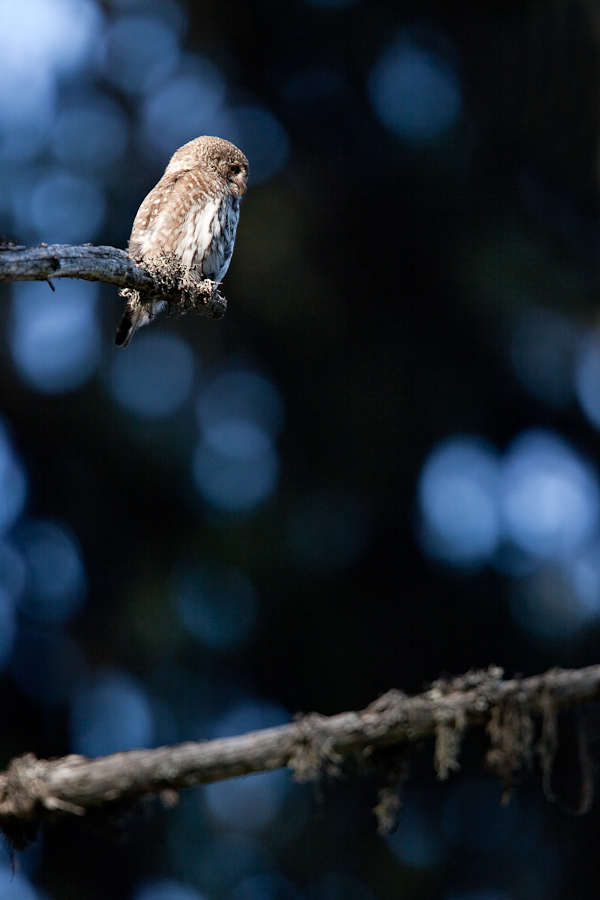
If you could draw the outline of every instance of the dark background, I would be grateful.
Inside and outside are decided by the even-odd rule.
[[[223,289],[230,303],[224,320],[162,319],[120,352],[111,343],[123,303],[114,288],[81,283],[2,286],[0,527],[2,761],[29,750],[41,757],[117,750],[234,733],[285,721],[299,711],[337,712],[363,707],[392,686],[414,693],[439,676],[497,664],[510,675],[597,663],[600,614],[598,260],[598,139],[600,6],[595,2],[378,2],[374,0],[187,0],[47,0],[29,1],[6,18],[3,74],[10,88],[0,103],[0,231],[22,243],[87,242],[124,247],[137,208],[177,146],[201,133],[217,133],[237,142],[250,158],[250,188],[243,202],[235,254]],[[581,803],[579,732],[585,731],[593,756],[597,713],[564,716],[554,805],[547,804],[536,772],[524,778],[507,808],[500,805],[501,788],[483,769],[484,737],[467,740],[462,769],[443,784],[434,781],[430,745],[414,755],[399,829],[389,839],[378,836],[372,811],[380,784],[376,772],[349,771],[313,790],[277,773],[186,792],[174,811],[150,804],[109,822],[71,822],[49,828],[21,858],[18,875],[0,871],[0,897],[279,900],[290,898],[442,898],[446,900],[555,900],[598,896],[597,805],[583,817],[573,815]]]

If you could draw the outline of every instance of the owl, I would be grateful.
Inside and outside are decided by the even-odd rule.
[[[248,160],[240,150],[226,140],[211,136],[203,136],[190,141],[174,153],[161,179],[144,200],[135,218],[129,242],[128,253],[133,260],[151,262],[163,254],[175,254],[188,270],[194,266],[201,276],[220,283],[228,269],[233,251],[241,197],[247,188]],[[125,348],[138,328],[151,322],[166,305],[166,301],[141,297],[137,292],[132,292],[115,336],[115,345]]]

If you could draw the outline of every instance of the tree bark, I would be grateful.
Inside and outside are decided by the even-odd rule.
[[[210,280],[194,277],[194,273],[188,273],[177,259],[164,256],[154,265],[135,263],[124,250],[106,246],[44,245],[31,249],[3,244],[0,248],[0,282],[27,281],[48,281],[52,288],[51,279],[64,277],[105,282],[165,300],[173,307],[182,312],[192,309],[201,314],[216,319],[221,318],[226,311],[227,301],[217,290],[216,284]]]
[[[86,810],[185,787],[288,766],[298,781],[316,780],[325,771],[337,772],[344,759],[350,756],[366,761],[380,749],[407,745],[431,735],[435,736],[434,762],[439,778],[446,778],[450,771],[457,768],[461,739],[467,728],[486,724],[490,739],[488,764],[509,786],[516,773],[528,765],[536,753],[545,779],[551,771],[556,745],[556,715],[560,709],[600,698],[600,664],[579,670],[553,670],[530,678],[504,680],[502,670],[494,667],[447,681],[439,680],[427,691],[412,698],[392,689],[361,712],[351,711],[328,717],[312,713],[289,724],[222,739],[157,748],[132,750],[93,759],[75,755],[53,760],[38,760],[32,753],[14,759],[0,776],[0,826],[9,828],[17,822],[33,822],[60,814],[84,814]],[[534,745],[533,717],[542,719],[541,737]]]

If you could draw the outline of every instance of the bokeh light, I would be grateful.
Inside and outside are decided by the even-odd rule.
[[[161,419],[171,415],[181,408],[190,395],[195,373],[194,355],[188,343],[176,335],[151,330],[139,333],[125,352],[116,352],[111,369],[111,387],[117,401],[130,412],[144,419]]]
[[[111,24],[106,33],[103,69],[105,76],[125,93],[134,95],[147,92],[161,85],[165,79],[175,68],[179,59],[179,49],[177,35],[164,19],[141,13],[121,16]]]
[[[13,71],[23,76],[34,70],[43,70],[58,74],[74,70],[88,57],[98,36],[102,21],[100,10],[94,0],[22,0],[18,3],[8,0],[0,0],[0,18],[3,24],[0,40],[0,53],[2,80]]]
[[[116,670],[105,670],[95,674],[93,678],[79,685],[74,695],[70,710],[71,748],[73,752],[92,757],[132,749],[152,746],[154,738],[154,723],[150,700],[142,685],[127,673]]]
[[[290,152],[290,142],[288,136],[280,122],[267,108],[256,105],[246,105],[238,107],[228,108],[220,126],[221,135],[241,148],[249,159],[251,184],[255,186],[272,178],[284,169]]]
[[[532,429],[520,434],[509,446],[503,458],[478,438],[453,437],[437,446],[426,461],[419,480],[420,538],[426,553],[457,566],[491,562],[514,579],[510,594],[510,609],[516,623],[536,641],[554,641],[573,636],[600,616],[600,557],[598,551],[599,493],[596,473],[563,438],[548,430]]]
[[[126,149],[129,135],[129,125],[124,110],[114,101],[105,96],[92,94],[81,98],[63,109],[53,125],[51,136],[51,144],[54,155],[58,163],[75,171],[86,172],[106,171],[108,177],[113,175],[115,166],[121,159]]]
[[[0,92],[0,159],[15,164],[16,172],[4,165],[0,179],[0,186],[6,193],[21,240],[30,241],[89,240],[95,237],[104,217],[104,197],[95,183],[78,177],[67,169],[43,171],[29,168],[21,170],[18,166],[33,160],[43,150],[47,137],[53,128],[60,83],[59,78],[67,76],[93,60],[95,48],[102,42],[103,18],[98,5],[92,0],[25,0],[21,3],[0,0],[0,81],[4,89]],[[65,206],[60,202],[65,191]]]
[[[286,770],[279,770],[206,785],[204,789],[207,806],[217,821],[222,825],[244,831],[259,832],[274,821],[281,809],[290,785],[289,776]],[[240,701],[212,723],[209,735],[214,738],[222,738],[289,723],[290,717],[286,710],[272,702],[257,699]]]
[[[0,418],[0,532],[5,531],[13,525],[21,514],[25,504],[27,493],[27,478],[21,462],[16,454],[6,427]]]
[[[581,341],[578,348],[575,371],[575,388],[578,400],[583,411],[589,420],[596,429],[600,429],[600,339],[597,333],[593,332],[585,336]]]
[[[479,438],[463,437],[450,438],[436,447],[424,464],[419,481],[420,537],[423,549],[432,556],[456,566],[468,566],[496,561],[501,571],[515,575],[526,572],[536,560],[553,558],[565,561],[574,557],[594,538],[600,517],[600,496],[596,473],[563,438],[548,430],[531,429],[519,435],[508,448],[503,458]]]
[[[250,731],[273,727],[286,724],[290,721],[290,715],[283,707],[271,701],[254,699],[242,701],[228,709],[217,719],[213,723],[211,729],[211,737],[218,738],[233,736]]]
[[[43,240],[47,243],[70,243],[91,242],[99,233],[105,220],[106,200],[103,188],[94,177],[75,174],[65,169],[51,168],[39,173],[37,177],[26,182],[13,194],[13,203],[16,226],[25,239],[33,243]]]
[[[410,33],[401,35],[392,45],[387,48],[372,70],[369,83],[371,100],[376,113],[383,123],[399,136],[411,142],[422,142],[434,140],[456,123],[461,112],[462,104],[461,92],[455,71],[446,58],[430,47],[420,43]]]
[[[86,591],[86,576],[80,550],[73,535],[63,526],[57,523],[43,520],[29,520],[20,525],[15,535],[15,541],[27,566],[27,584],[25,593],[19,604],[19,611],[29,619],[40,622],[63,623],[79,611],[85,599]]]
[[[207,806],[215,820],[221,825],[252,832],[259,832],[273,823],[281,809],[289,787],[289,774],[285,769],[271,772],[265,772],[212,783],[205,786],[204,791]]]
[[[12,599],[14,603],[18,602],[24,594],[27,578],[27,567],[22,555],[13,544],[6,541],[0,541],[0,586]]]
[[[13,285],[11,310],[13,323],[10,338],[10,348],[14,364],[21,377],[29,386],[45,393],[61,393],[79,388],[94,372],[100,354],[100,337],[97,316],[98,284],[76,280],[63,280],[58,283],[54,292],[44,283],[20,282]]]
[[[195,484],[205,500],[217,508],[230,512],[247,512],[266,500],[276,488],[279,472],[279,462],[276,450],[269,437],[256,425],[241,420],[225,422],[205,430],[194,454],[193,473]]]
[[[56,83],[49,73],[42,71],[29,74],[25,83],[21,75],[14,75],[12,79],[18,92],[19,105],[14,104],[14,95],[8,87],[0,93],[0,158],[6,166],[0,176],[0,183],[8,195],[13,184],[8,163],[23,164],[34,159],[43,147],[53,119],[56,100]]]
[[[266,500],[276,487],[279,474],[279,457],[272,438],[280,430],[283,418],[283,405],[277,388],[265,377],[254,372],[241,369],[223,373],[205,388],[199,399],[197,413],[202,434],[193,459],[193,471],[195,483],[203,497],[215,507],[231,512],[247,512]]]
[[[15,865],[8,862],[0,863],[0,900],[44,900],[45,895],[37,891],[25,873],[19,869],[15,871]]]
[[[418,487],[418,497],[422,523],[421,537],[424,548],[432,555],[455,565],[477,565],[488,561],[498,547],[500,536],[500,519],[498,503],[500,468],[498,456],[492,447],[478,437],[460,436],[446,440],[436,447],[423,466]]]
[[[201,135],[218,133],[219,116],[225,99],[226,89],[224,78],[216,65],[202,57],[186,58],[184,65],[147,97],[143,109],[143,119],[142,142],[166,161],[178,147]]]
[[[185,6],[178,0],[109,0],[110,8],[116,12],[125,14],[138,12],[142,10],[167,22],[171,28],[175,29],[178,34],[184,32],[188,24]]]
[[[204,429],[212,427],[225,421],[237,421],[244,419],[252,423],[275,438],[279,434],[283,426],[284,408],[282,397],[276,385],[266,376],[248,369],[232,369],[217,375],[203,390],[197,405],[197,416],[200,427]]]
[[[533,429],[518,436],[508,449],[503,466],[501,488],[502,516],[508,537],[525,552],[539,558],[562,557],[573,554],[591,537],[598,523],[600,500],[596,473],[576,453],[563,438],[547,430]]]

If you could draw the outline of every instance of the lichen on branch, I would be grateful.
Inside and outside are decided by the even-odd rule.
[[[145,295],[165,300],[171,309],[181,314],[191,310],[211,318],[220,319],[226,311],[227,301],[219,292],[215,283],[198,275],[194,270],[188,271],[176,257],[165,255],[152,264],[134,262],[124,250],[107,246],[43,244],[36,248],[29,249],[9,244],[1,244],[0,249],[0,282],[29,281],[46,281],[52,286],[51,279],[64,277],[103,282],[116,285],[123,289],[122,293],[133,290]]]
[[[12,760],[0,777],[0,825],[8,834],[19,823],[31,823],[61,815],[84,815],[87,811],[174,791],[193,785],[284,767],[290,768],[297,781],[315,781],[325,774],[335,777],[349,757],[363,764],[378,758],[379,768],[386,765],[398,768],[398,751],[427,737],[435,737],[433,760],[439,778],[447,778],[459,765],[461,741],[469,728],[485,725],[490,741],[487,766],[501,778],[508,793],[519,775],[539,759],[546,795],[551,799],[549,783],[557,741],[555,721],[558,710],[600,698],[600,664],[577,670],[554,670],[527,678],[504,679],[502,670],[494,667],[448,680],[438,680],[424,693],[411,697],[392,689],[365,709],[326,716],[311,714],[281,726],[201,743],[189,742],[168,747],[132,750],[94,759],[74,755],[52,760],[39,760],[31,753]],[[377,808],[384,822],[398,805],[394,799],[394,786],[388,781]],[[541,735],[535,744],[536,726]]]

